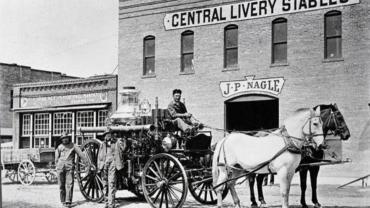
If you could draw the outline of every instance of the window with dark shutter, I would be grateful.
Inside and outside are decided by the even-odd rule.
[[[286,63],[287,61],[287,19],[283,18],[278,18],[280,19],[275,19],[272,23],[272,63]]]
[[[238,26],[236,25],[228,25],[224,30],[224,68],[236,67],[238,64]]]
[[[325,50],[325,59],[340,58],[342,58],[342,33],[341,12],[337,11],[331,11],[325,14]]]
[[[144,38],[144,52],[143,50],[144,56],[143,67],[144,67],[143,71],[143,75],[154,75],[155,73],[155,37],[153,36],[148,36]]]
[[[181,34],[181,72],[185,72],[183,73],[189,72],[193,72],[194,70],[194,65],[193,67],[194,61],[194,32],[192,31],[186,31]]]

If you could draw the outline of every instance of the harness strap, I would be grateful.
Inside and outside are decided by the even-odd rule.
[[[240,178],[250,176],[248,175],[252,174],[261,169],[267,165],[269,165],[269,163],[275,159],[287,150],[288,150],[288,146],[284,146],[281,150],[274,155],[271,159],[262,163],[257,166],[253,170],[249,172],[233,178],[227,180],[213,187],[215,189],[220,186],[231,181],[232,181],[236,180]]]

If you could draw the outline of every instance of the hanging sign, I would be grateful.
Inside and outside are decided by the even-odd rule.
[[[164,18],[164,25],[166,30],[170,30],[191,27],[204,25],[208,25],[233,21],[245,20],[278,15],[308,11],[335,7],[355,4],[360,3],[360,0],[254,0],[248,1],[214,7],[202,8],[192,10],[182,11],[166,14]]]
[[[86,104],[97,103],[108,102],[108,96],[107,92],[100,92],[98,93],[77,94],[71,95],[58,95],[54,96],[38,97],[22,97],[21,99],[20,106],[21,108],[40,107],[47,107],[58,106],[73,105]]]
[[[223,97],[230,97],[236,94],[243,93],[247,93],[266,94],[276,96],[280,94],[282,90],[285,81],[283,77],[276,78],[272,78],[254,79],[254,76],[245,76],[246,80],[229,81],[225,81],[220,83],[220,87],[221,91]]]

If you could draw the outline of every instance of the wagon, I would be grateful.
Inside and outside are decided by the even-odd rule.
[[[46,177],[47,181],[53,183],[57,181],[57,177],[55,169],[54,160],[54,148],[37,148],[19,149],[15,149],[11,146],[3,145],[2,143],[1,156],[1,161],[2,169],[6,169],[6,177],[8,177],[10,181],[15,182],[20,182],[25,185],[29,185],[33,183],[36,177]]]
[[[96,134],[97,139],[92,139],[88,140],[81,146],[81,150],[85,153],[90,162],[96,166],[99,148],[103,141],[102,134],[109,131],[119,137],[127,140],[129,149],[124,156],[125,167],[118,175],[117,184],[118,190],[126,190],[130,191],[139,197],[146,200],[153,208],[162,207],[182,207],[187,197],[188,191],[199,202],[203,204],[216,204],[217,198],[212,183],[209,179],[212,175],[212,158],[211,141],[212,137],[211,132],[203,131],[199,131],[192,135],[183,133],[174,127],[169,119],[168,113],[166,109],[159,109],[156,103],[156,108],[152,110],[151,116],[144,117],[140,117],[135,125],[111,125],[108,127],[83,127],[79,130],[84,136],[87,132]],[[90,170],[85,167],[80,158],[78,158],[76,170],[77,178],[81,192],[87,200],[97,202],[102,201],[104,197],[102,180],[101,175],[97,170]],[[227,195],[228,190],[224,189],[223,198]]]

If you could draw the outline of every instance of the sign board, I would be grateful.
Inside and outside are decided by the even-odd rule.
[[[221,23],[259,18],[293,13],[309,11],[329,8],[350,5],[360,3],[360,0],[254,0],[250,1],[245,1],[237,3],[213,7],[194,9],[192,10],[182,11],[166,14],[164,18],[164,25],[166,30],[170,30],[190,27],[215,24]]]
[[[229,81],[225,81],[220,83],[220,87],[222,95],[224,98],[230,97],[236,94],[244,93],[245,94],[247,93],[264,94],[276,96],[280,94],[282,90],[285,81],[283,77],[276,78],[272,78],[254,79],[254,76],[247,76],[245,80]]]
[[[98,93],[91,93],[81,94],[52,96],[38,97],[25,97],[21,98],[21,108],[40,107],[62,106],[71,105],[87,104],[107,102],[108,101],[108,97],[107,92],[102,92]]]

